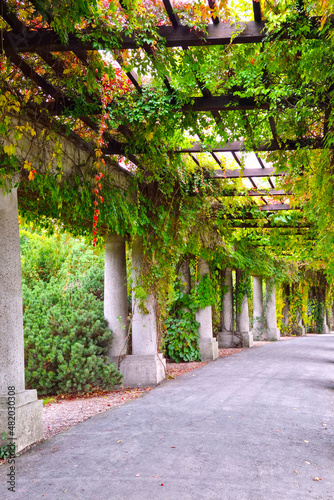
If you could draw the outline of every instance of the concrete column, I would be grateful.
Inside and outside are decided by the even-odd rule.
[[[328,325],[327,318],[327,311],[325,305],[324,307],[324,322],[323,333],[327,334],[330,333],[330,329]]]
[[[202,361],[212,360],[218,358],[218,342],[213,338],[212,319],[212,310],[211,306],[207,306],[207,307],[200,309],[196,312],[196,320],[199,324],[198,330],[199,334],[199,344]],[[210,274],[209,264],[204,259],[199,259],[198,268],[198,273],[200,277]]]
[[[234,347],[234,341],[233,337],[234,333],[234,325],[233,302],[233,288],[232,273],[232,269],[226,268],[223,272],[223,278],[224,280],[223,284],[226,290],[222,302],[221,330],[218,335],[218,343],[220,348],[230,348]]]
[[[253,334],[249,330],[249,319],[248,298],[247,293],[243,293],[242,289],[245,281],[244,271],[237,269],[236,272],[236,294],[237,298],[236,321],[236,333],[239,339],[242,346],[248,348],[253,347]]]
[[[22,449],[42,438],[42,401],[37,401],[37,390],[25,390],[23,322],[20,247],[17,198],[17,189],[12,189],[8,194],[0,188],[0,232],[1,236],[0,251],[1,256],[0,261],[0,434],[4,432],[11,437],[8,433],[8,387],[15,387],[15,434],[18,451]]]
[[[266,332],[268,340],[275,340],[275,341],[280,339],[280,333],[277,327],[276,305],[275,294],[275,285],[273,279],[267,279],[266,284]]]
[[[297,316],[297,324],[300,330],[300,335],[303,336],[306,334],[306,330],[304,325],[303,323],[302,316],[300,312],[301,311],[298,311]]]
[[[132,355],[128,356],[122,361],[121,370],[124,376],[123,382],[125,386],[130,387],[146,386],[155,385],[165,378],[166,363],[161,353],[157,353],[157,330],[155,306],[155,299],[153,295],[149,294],[144,301],[140,301],[136,296],[136,292],[135,288],[140,278],[143,267],[143,252],[142,239],[138,236],[133,240],[132,251],[132,264],[133,268],[132,277],[133,282],[132,305]]]
[[[105,269],[104,292],[104,315],[109,327],[113,333],[113,337],[111,345],[108,352],[108,356],[113,362],[118,363],[118,356],[127,354],[128,350],[126,343],[128,328],[128,311],[127,288],[126,255],[125,242],[125,238],[119,235],[112,234],[108,234],[105,239],[106,243],[105,250]]]
[[[191,281],[189,263],[189,259],[185,259],[187,260],[182,261],[179,267],[179,272],[178,274],[180,277],[183,289],[185,294],[189,294],[191,289]]]
[[[264,336],[263,306],[262,283],[262,278],[257,276],[253,276],[253,327],[252,331],[254,340],[263,340]]]
[[[284,284],[283,287],[283,293],[284,305],[282,313],[283,314],[283,318],[282,320],[285,328],[287,329],[289,324],[290,308],[290,302],[289,304],[290,296],[290,292],[289,294],[290,289],[289,284]]]

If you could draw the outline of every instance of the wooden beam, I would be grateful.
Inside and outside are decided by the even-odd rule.
[[[173,28],[177,28],[179,25],[180,24],[179,19],[177,15],[174,11],[173,1],[171,0],[163,0],[164,6],[170,20],[172,24]]]
[[[142,89],[139,83],[139,78],[137,74],[134,70],[130,70],[132,71],[126,71],[126,74],[139,93],[143,94],[142,93]],[[121,51],[115,49],[114,53],[116,60],[121,67],[122,68],[124,64],[123,56],[122,55]]]
[[[292,207],[289,205],[291,204],[269,204],[265,205],[259,206],[259,209],[262,211],[273,211],[288,210],[292,210]]]
[[[273,223],[265,223],[260,225],[257,223],[254,224],[250,223],[233,223],[233,221],[231,225],[227,225],[224,227],[233,229],[234,228],[242,228],[263,229],[305,229],[310,229],[310,224],[306,225],[295,225],[291,226],[282,224],[283,223],[279,224],[273,225]]]
[[[210,45],[227,45],[231,43],[231,39],[237,31],[239,34],[233,38],[233,44],[255,43],[263,41],[265,34],[265,22],[257,23],[254,20],[247,23],[241,22],[237,24],[231,24],[227,22],[216,24],[209,24],[207,27],[207,34],[193,30],[186,26],[179,25],[176,27],[166,25],[157,27],[158,34],[163,38],[165,38],[167,47],[180,47]],[[105,41],[101,38],[95,41],[87,40],[80,40],[80,35],[89,35],[90,30],[86,30],[69,34],[67,43],[62,42],[59,36],[51,29],[40,28],[35,30],[28,29],[20,33],[16,33],[12,31],[3,30],[3,48],[7,50],[14,50],[18,52],[35,52],[40,49],[47,51],[58,52],[82,50],[96,50],[96,43],[106,46]],[[134,49],[139,47],[136,37],[132,37],[123,35],[121,39],[119,48],[126,49]]]
[[[211,10],[215,9],[216,5],[216,0],[207,0],[209,6]],[[212,16],[212,20],[215,25],[219,24],[220,20],[219,21],[219,17],[215,16],[216,17]]]
[[[290,140],[283,142],[273,141],[269,141],[256,146],[253,151],[265,152],[281,150],[289,150],[293,151],[303,147],[308,147],[314,149],[323,149],[323,137],[318,137],[316,138],[306,138],[298,140]],[[231,143],[220,144],[212,147],[201,145],[203,144],[194,143],[189,147],[177,149],[177,152],[185,153],[196,152],[242,152],[246,152],[245,143],[242,141],[236,141]]]
[[[209,179],[220,179],[254,177],[258,177],[279,176],[283,175],[287,172],[277,171],[272,167],[263,169],[258,168],[254,169],[254,168],[237,169],[233,170],[231,169],[221,170],[207,171],[204,176]]]
[[[261,6],[260,1],[258,0],[253,0],[252,2],[254,18],[255,22],[260,22],[262,21]]]
[[[277,196],[282,197],[286,197],[293,194],[292,192],[286,192],[283,190],[278,190],[272,189],[268,190],[262,189],[258,189],[256,190],[251,190],[247,192],[238,192],[237,190],[225,191],[224,191],[218,195],[221,196],[225,197],[230,196],[240,196],[261,197],[263,196],[268,197],[275,197]]]
[[[247,98],[242,98],[232,95],[224,95],[218,96],[206,95],[202,97],[196,97],[192,98],[189,104],[182,106],[182,111],[216,111],[223,110],[227,111],[232,110],[243,110],[262,109],[269,110],[269,103],[258,103],[255,99],[251,97]]]

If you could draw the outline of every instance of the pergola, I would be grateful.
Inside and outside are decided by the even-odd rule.
[[[125,194],[130,181],[146,169],[143,158],[149,149],[149,139],[143,139],[139,147],[130,125],[122,123],[101,129],[100,119],[103,113],[116,112],[122,100],[105,102],[102,97],[84,85],[78,93],[75,88],[66,88],[64,81],[80,65],[80,75],[88,73],[96,58],[101,64],[103,48],[109,53],[108,57],[128,81],[139,96],[145,93],[144,79],[131,65],[131,51],[139,50],[149,58],[152,69],[159,65],[156,46],[145,40],[145,29],[136,36],[127,34],[126,25],[113,45],[106,35],[88,23],[82,28],[74,27],[72,32],[64,36],[52,28],[54,21],[52,10],[45,10],[41,2],[34,0],[28,2],[28,15],[24,16],[8,1],[0,0],[0,14],[2,21],[1,46],[10,68],[23,80],[20,85],[12,78],[2,82],[2,93],[11,92],[22,104],[26,117],[38,117],[38,132],[46,125],[50,130],[63,131],[67,126],[67,135],[62,148],[76,148],[83,152],[76,163],[85,162],[91,168],[95,137],[101,138],[99,147],[106,170],[110,170]],[[272,212],[296,210],[300,214],[301,208],[289,203],[293,192],[279,184],[289,173],[286,168],[276,168],[264,158],[263,153],[297,151],[301,149],[318,150],[325,148],[330,111],[326,103],[316,103],[321,122],[313,136],[296,131],[287,138],[280,135],[279,123],[274,114],[299,105],[302,96],[294,94],[275,97],[276,107],[269,91],[268,78],[263,74],[263,96],[244,96],[246,90],[237,86],[227,94],[214,94],[206,83],[195,73],[196,88],[193,95],[182,98],[180,89],[173,87],[173,75],[159,67],[159,76],[172,112],[181,116],[203,116],[217,127],[216,140],[211,140],[198,126],[196,137],[188,135],[179,145],[166,151],[166,155],[188,157],[194,164],[195,173],[207,181],[219,184],[219,199],[211,203],[211,217],[219,220],[221,200],[233,197],[249,198],[249,210],[227,217],[226,229],[285,229],[297,235],[312,227],[309,221],[301,219],[289,223],[272,221]],[[11,364],[11,338],[19,345],[14,367],[10,374],[6,372],[0,392],[0,402],[4,408],[7,386],[17,384],[21,416],[18,423],[19,449],[40,438],[40,407],[35,392],[24,390],[22,325],[17,326],[17,317],[21,318],[19,256],[16,192],[13,188],[0,202],[0,216],[11,208],[10,217],[4,216],[0,226],[2,233],[10,232],[12,237],[2,250],[7,255],[0,277],[0,307],[10,307],[12,318],[3,326],[10,329],[4,342],[7,358],[2,362]],[[157,26],[156,33],[165,51],[177,50],[175,58],[181,53],[191,53],[192,46],[209,49],[213,47],[270,43],[273,39],[289,42],[291,26],[283,25],[273,35],[268,28],[268,22],[262,19],[260,1],[252,1],[253,20],[232,23],[218,18],[218,3],[213,0],[203,1],[203,6],[210,8],[213,20],[200,30],[184,24],[171,0],[163,0],[159,8],[165,21]],[[129,384],[159,382],[163,377],[164,359],[157,352],[157,336],[153,297],[147,297],[147,313],[134,306],[132,333],[132,355],[122,359],[122,370]],[[126,277],[125,245],[123,236],[110,234],[106,239],[106,279],[117,276],[117,287],[109,281],[106,285],[105,315],[116,336],[110,358],[118,362],[126,337],[125,328],[121,329],[117,318],[126,316],[127,299],[123,284]],[[212,359],[216,356],[218,345],[212,336],[211,307],[198,311],[199,332],[202,357]],[[237,113],[248,136],[235,138],[232,130],[225,131],[228,139],[221,134],[225,113]],[[297,9],[307,22],[307,39],[319,40],[320,19],[307,17],[302,1],[297,1]],[[264,140],[254,136],[248,112],[261,113],[264,128],[271,134]],[[33,183],[29,184],[27,171],[20,168],[21,180],[26,187],[18,190],[24,206],[25,198],[40,198],[34,191]],[[273,339],[277,338],[274,288],[267,287],[268,310],[275,320],[269,327]],[[134,269],[141,269],[142,245],[135,237],[133,248]],[[261,302],[256,313],[262,314],[262,283],[257,276],[253,295]],[[209,272],[207,262],[201,261],[198,272],[203,275]],[[67,177],[71,183],[78,170],[67,167]],[[141,189],[151,185],[144,174],[139,183]],[[120,157],[126,158],[133,170],[122,167]],[[243,188],[224,182],[242,179]],[[31,15],[33,11],[43,13],[42,22]],[[231,275],[225,274],[226,286],[232,287]],[[120,0],[120,8],[127,14],[127,3]],[[243,338],[246,345],[251,343],[248,331]],[[243,322],[247,310],[243,309],[238,323]],[[225,304],[230,304],[232,296],[226,295]],[[8,287],[5,277],[16,284]],[[75,62],[67,65],[64,56]],[[12,263],[14,244],[16,264]],[[30,89],[26,96],[24,91],[25,84]],[[31,94],[34,87],[38,100]],[[229,343],[234,335],[228,332]],[[251,162],[249,152],[255,153]],[[8,145],[8,137],[1,145]],[[232,320],[226,316],[225,323]]]
[[[65,67],[54,53],[73,53],[84,66],[90,65],[89,51],[95,50],[96,44],[90,40],[83,40],[82,32],[74,30],[65,42],[49,25],[53,21],[51,11],[46,16],[46,26],[39,28],[21,20],[15,12],[10,9],[6,1],[0,0],[1,17],[7,25],[2,34],[2,49],[10,61],[19,68],[24,77],[34,82],[44,93],[46,100],[40,104],[51,114],[56,116],[78,112],[77,106],[69,96],[37,71],[25,56],[35,54],[49,66],[56,77],[64,76]],[[164,0],[163,4],[170,25],[158,26],[157,31],[167,48],[181,47],[185,51],[194,46],[208,47],[220,45],[262,43],[268,35],[266,24],[262,19],[260,2],[252,1],[254,21],[234,23],[221,22],[218,16],[212,16],[212,24],[207,25],[206,33],[196,31],[182,24],[171,1]],[[183,112],[210,113],[217,123],[221,122],[221,113],[228,111],[242,111],[247,122],[247,110],[268,110],[270,104],[251,97],[239,97],[235,94],[225,95],[213,95],[204,83],[197,79],[198,87],[203,97],[194,96],[189,103],[176,110]],[[272,178],[282,173],[266,166],[257,154],[258,168],[245,168],[241,170],[222,170],[206,173],[206,177],[214,179],[244,177],[249,179],[255,191],[249,194],[254,195],[258,193],[254,177],[268,177],[270,189],[267,194],[271,197],[284,195],[281,190],[276,190]],[[268,119],[273,138],[268,142],[252,145],[255,152],[284,151],[291,151],[304,147],[319,149],[323,148],[323,136],[291,140],[284,140],[278,136],[274,118],[269,114]],[[235,161],[240,165],[238,153],[245,150],[245,144],[241,141],[209,146],[198,143],[187,147],[182,147],[177,151],[190,154],[209,151],[219,167],[221,163],[216,153],[220,152],[231,153]],[[131,153],[128,148],[131,134],[123,127],[121,140],[110,136],[109,132],[103,135],[107,145],[103,148],[106,155],[126,155],[135,165],[138,161],[138,155]],[[114,57],[124,67],[123,51],[138,48],[140,42],[135,37],[124,34],[121,38],[118,49],[114,51]],[[88,127],[96,132],[99,126],[92,115],[80,115],[80,119]],[[142,92],[139,76],[133,70],[125,72],[138,92]],[[167,72],[163,79],[164,84],[171,95],[176,96],[177,92],[172,86]],[[316,19],[311,19],[314,29],[308,33],[309,38],[318,37],[317,27],[319,23]],[[148,44],[143,44],[143,48],[150,56],[154,64],[155,56]],[[299,98],[293,95],[284,97],[288,103],[295,104]],[[107,45],[104,36],[96,40],[101,48]],[[213,11],[217,7],[215,1],[209,1],[209,6]],[[96,114],[101,108],[101,103],[96,101]],[[282,209],[287,202],[270,208]],[[38,10],[39,3],[32,0],[31,4]],[[289,37],[282,28],[281,39]],[[303,2],[299,2],[299,8],[303,10]],[[89,33],[90,28],[86,28],[84,33]],[[264,204],[270,206],[265,200],[262,194]],[[119,3],[126,10],[126,4]]]

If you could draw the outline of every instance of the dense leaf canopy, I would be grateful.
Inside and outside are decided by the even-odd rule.
[[[333,175],[333,74],[334,70],[332,8],[331,1],[188,1],[139,0],[135,2],[112,0],[21,1],[1,0],[2,55],[0,63],[1,153],[1,175],[4,180],[16,170],[20,173],[20,208],[26,218],[44,217],[44,222],[57,219],[78,233],[92,230],[96,239],[107,230],[129,235],[144,235],[150,271],[146,285],[154,287],[159,282],[165,291],[180,257],[185,254],[200,255],[221,266],[226,264],[280,279],[297,276],[304,265],[334,274]],[[58,148],[54,133],[94,144],[95,160],[92,168],[65,178],[62,174],[65,160]],[[24,162],[16,156],[16,149],[23,134],[30,134],[32,142],[53,139],[59,168],[48,173],[31,164],[28,149]],[[129,171],[127,189],[121,188],[104,167],[109,158],[117,168]],[[256,178],[246,171],[254,168],[274,168],[284,175]],[[19,115],[22,121],[12,121]]]

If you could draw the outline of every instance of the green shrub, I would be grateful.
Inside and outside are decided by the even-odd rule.
[[[62,393],[74,393],[87,392],[95,388],[108,389],[121,382],[121,375],[105,356],[112,339],[112,333],[106,326],[103,309],[104,277],[103,254],[86,245],[82,239],[72,238],[67,233],[49,235],[44,231],[35,232],[24,226],[21,231],[25,347],[26,382],[28,387],[37,389],[40,395],[52,395]]]
[[[40,395],[87,392],[97,387],[101,389],[108,389],[121,382],[121,376],[114,365],[110,363],[106,355],[107,347],[113,337],[103,318],[103,303],[87,291],[80,287],[71,286],[67,288],[52,278],[49,283],[38,281],[31,290],[23,283],[24,309],[26,381],[28,388],[36,388]]]
[[[104,300],[104,267],[95,265],[88,269],[82,278],[82,288],[88,292],[92,293],[95,297],[102,301]]]

